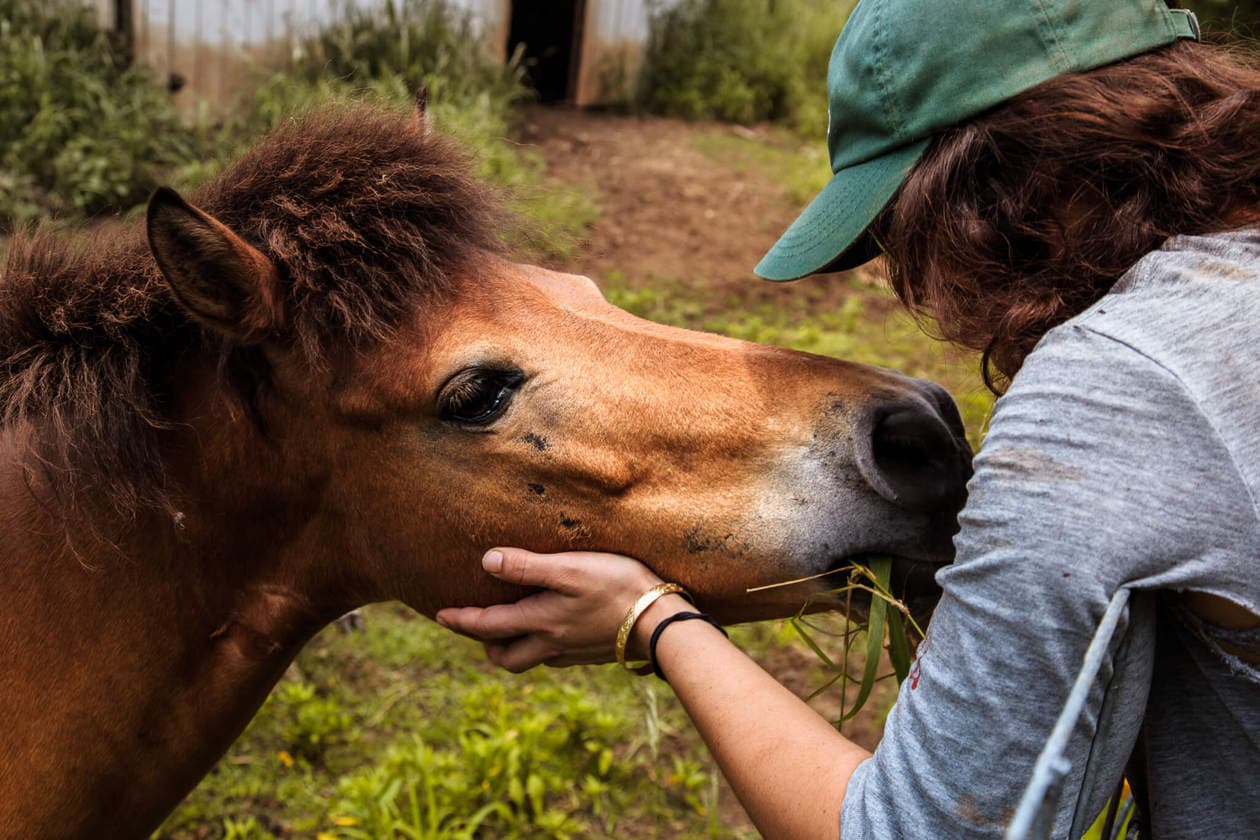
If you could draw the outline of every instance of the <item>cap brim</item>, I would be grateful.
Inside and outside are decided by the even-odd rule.
[[[924,139],[868,161],[839,170],[753,270],[759,277],[774,281],[794,280],[827,268],[838,270],[855,267],[875,256],[869,237],[864,237],[866,230],[895,194],[908,172],[927,148],[930,139]]]

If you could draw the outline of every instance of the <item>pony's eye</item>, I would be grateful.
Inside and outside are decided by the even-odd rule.
[[[512,369],[468,368],[452,376],[439,392],[438,403],[441,419],[469,426],[485,426],[499,417],[505,410],[512,396],[525,377],[521,371]]]

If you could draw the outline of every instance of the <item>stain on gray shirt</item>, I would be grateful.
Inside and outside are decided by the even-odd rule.
[[[1001,837],[1082,662],[1083,655],[1113,593],[1122,586],[1153,594],[1140,600],[1104,667],[1070,747],[1071,771],[1055,826],[1055,837],[1078,836],[1105,807],[1145,722],[1155,838],[1260,838],[1260,673],[1216,644],[1228,635],[1183,612],[1177,592],[1196,591],[1217,595],[1260,614],[1260,230],[1173,238],[1135,265],[1098,304],[1045,336],[997,404],[961,519],[956,562],[937,574],[944,593],[911,677],[903,685],[878,749],[853,775],[842,807],[842,838]],[[1234,648],[1256,644],[1256,633],[1230,636]]]

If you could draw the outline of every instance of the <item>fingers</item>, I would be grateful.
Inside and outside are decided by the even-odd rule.
[[[661,581],[652,571],[634,559],[616,555],[590,552],[539,554],[516,548],[495,548],[483,556],[483,568],[492,575],[517,585],[542,589],[513,603],[484,607],[449,608],[440,611],[435,618],[446,628],[484,642],[491,661],[516,673],[542,664],[556,665],[583,664],[612,661],[617,628],[636,598]]]
[[[513,673],[521,673],[539,665],[556,655],[556,650],[544,640],[536,636],[529,636],[518,640],[506,642],[486,642],[485,647],[488,658],[496,665]]]
[[[488,642],[484,645],[487,656],[492,663],[514,673],[520,673],[538,666],[561,667],[576,665],[601,664],[610,661],[610,658],[593,651],[564,651],[546,638],[539,636],[529,636],[512,640]]]
[[[484,641],[508,639],[546,629],[549,620],[541,613],[546,604],[540,604],[546,597],[546,593],[526,597],[518,602],[481,608],[475,607],[442,609],[435,617],[438,623],[456,632]]]
[[[504,580],[524,586],[541,587],[573,595],[573,564],[569,554],[539,554],[516,548],[494,548],[483,556],[483,568],[489,573]]]
[[[483,556],[483,568],[489,573],[499,578],[519,585],[545,588],[568,595],[582,595],[586,591],[607,590],[611,587],[622,586],[639,587],[640,591],[660,582],[659,578],[637,560],[614,554],[581,551],[552,554],[539,554],[516,548],[493,548]]]

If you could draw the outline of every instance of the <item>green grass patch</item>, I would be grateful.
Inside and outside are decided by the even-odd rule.
[[[819,128],[818,136],[806,141],[782,129],[766,130],[755,135],[743,136],[721,131],[708,131],[697,134],[694,141],[695,148],[706,156],[727,166],[738,174],[757,173],[781,187],[785,198],[794,205],[804,207],[830,181],[832,174],[822,133],[824,126]]]
[[[243,840],[296,836],[358,840],[362,838],[566,838],[648,836],[694,838],[755,836],[724,826],[717,807],[717,772],[666,686],[654,680],[634,678],[612,666],[588,669],[538,670],[517,677],[489,669],[478,646],[396,605],[379,605],[365,610],[364,630],[347,634],[330,627],[311,643],[228,754],[154,836],[160,838],[233,838]]]

